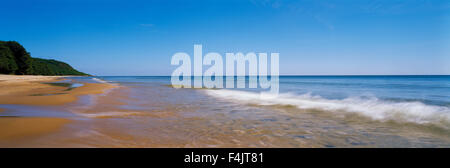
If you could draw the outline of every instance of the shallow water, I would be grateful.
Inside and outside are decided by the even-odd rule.
[[[280,94],[277,98],[260,96],[259,92],[265,89],[176,89],[169,86],[171,77],[84,77],[69,78],[76,82],[108,82],[122,86],[101,95],[82,96],[79,101],[62,106],[38,107],[3,105],[0,108],[10,109],[1,116],[49,116],[69,118],[75,120],[60,131],[52,134],[4,145],[16,146],[69,147],[450,147],[449,111],[450,105],[450,76],[319,76],[293,77],[280,77]]]

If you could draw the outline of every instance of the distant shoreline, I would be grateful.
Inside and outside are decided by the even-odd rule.
[[[411,76],[411,77],[430,76],[450,76],[450,74],[448,75],[277,75],[280,77],[371,77],[369,76],[378,77],[383,77],[385,76],[390,77],[388,76],[397,77],[406,77]],[[169,75],[94,75],[95,78],[95,76],[104,77],[172,77]],[[210,77],[208,76],[187,76],[190,77]],[[219,77],[239,77],[237,76],[216,76]],[[238,76],[241,77],[250,77],[247,75],[245,76]]]

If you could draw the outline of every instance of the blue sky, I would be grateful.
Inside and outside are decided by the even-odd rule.
[[[224,56],[226,52],[280,52],[280,74],[289,75],[410,74],[450,74],[450,0],[332,0],[326,1],[304,0],[293,1],[263,0],[240,0],[182,1],[152,0],[148,1],[88,0],[10,0],[1,2],[0,40],[15,40],[24,45],[33,57],[50,58],[65,61],[81,71],[97,75],[170,75],[176,67],[170,65],[171,56],[177,52],[186,52],[192,54],[194,44],[203,44],[203,52],[218,52]]]

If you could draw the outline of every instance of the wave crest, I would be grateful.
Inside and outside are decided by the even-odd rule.
[[[109,83],[106,81],[101,79],[95,78],[93,78],[91,79],[99,83]]]
[[[309,94],[298,95],[287,93],[280,94],[276,96],[268,93],[259,93],[243,91],[239,91],[222,89],[223,90],[205,90],[206,94],[214,97],[247,104],[268,105],[282,105],[293,106],[299,109],[316,109],[326,111],[339,111],[356,113],[377,120],[384,121],[389,120],[401,122],[408,122],[422,124],[432,124],[449,129],[450,127],[450,108],[443,106],[428,105],[418,101],[412,102],[393,102],[381,100],[375,97],[367,98],[351,97],[344,99],[337,100],[327,99]]]

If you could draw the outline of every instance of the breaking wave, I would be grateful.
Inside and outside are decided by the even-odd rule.
[[[106,81],[102,79],[96,78],[92,78],[92,80],[94,80],[96,82],[100,83],[104,83],[116,86],[120,86],[118,84],[114,83],[111,82],[113,81]]]
[[[95,78],[93,78],[91,79],[99,83],[109,83],[106,81],[101,79]]]
[[[418,101],[410,102],[411,101],[396,102],[381,100],[375,97],[368,98],[352,97],[336,100],[323,98],[319,96],[313,96],[310,94],[297,95],[288,93],[280,94],[276,96],[266,93],[259,93],[243,91],[239,91],[222,89],[223,90],[205,90],[206,94],[214,97],[247,104],[266,105],[280,105],[293,106],[299,109],[315,109],[325,111],[338,111],[356,113],[376,120],[385,121],[390,120],[400,122],[408,122],[422,124],[431,124],[450,129],[450,108],[445,106],[428,105]]]
[[[136,112],[100,112],[98,113],[75,113],[77,114],[84,117],[93,118],[107,118],[120,117],[124,117],[140,115],[142,113]]]

